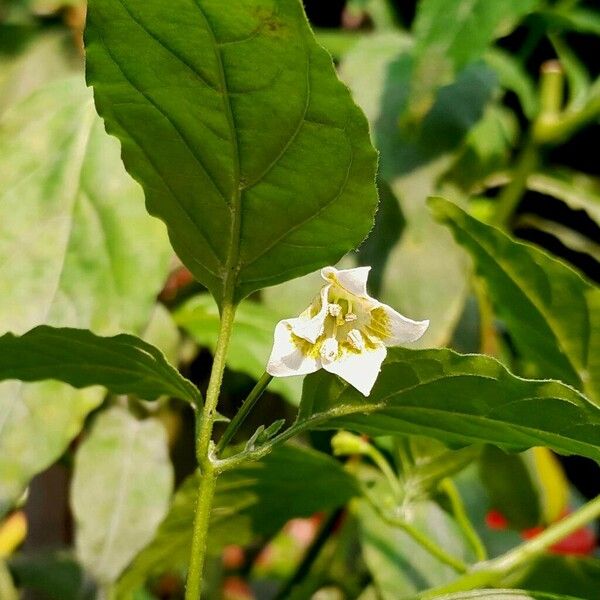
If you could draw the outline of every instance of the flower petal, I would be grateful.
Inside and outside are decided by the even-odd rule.
[[[339,270],[334,267],[326,267],[321,270],[321,275],[327,282],[339,285],[347,291],[354,295],[362,298],[371,299],[367,292],[367,281],[371,266],[364,266],[351,269]]]
[[[388,337],[382,340],[386,346],[395,346],[409,342],[414,342],[423,336],[429,325],[429,320],[417,321],[412,320],[402,315],[387,305],[381,304],[378,310],[383,310],[387,321]]]
[[[314,357],[307,356],[294,341],[292,335],[292,330],[294,322],[301,319],[290,319],[280,321],[275,328],[273,348],[267,364],[266,370],[270,375],[280,377],[299,375],[303,375],[317,371],[321,366],[320,356]]]
[[[286,320],[292,327],[294,334],[306,340],[312,344],[316,342],[317,338],[322,334],[326,317],[328,313],[328,294],[331,286],[327,285],[322,288],[320,293],[321,307],[318,314],[309,319],[302,317]]]
[[[339,376],[355,388],[365,396],[369,395],[376,381],[381,368],[381,365],[387,354],[387,348],[382,344],[378,344],[376,348],[364,351],[359,354],[353,353],[344,353],[339,359],[327,364],[323,364],[323,368],[329,372]]]

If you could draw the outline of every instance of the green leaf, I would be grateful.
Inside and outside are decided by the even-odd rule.
[[[495,37],[508,34],[521,18],[533,10],[539,0],[506,0],[502,2],[491,2],[487,0],[422,0],[419,4],[413,28],[415,43],[414,53],[415,65],[411,81],[411,95],[410,110],[416,117],[422,117],[432,105],[435,92],[438,88],[451,82],[455,74],[470,63],[480,58]]]
[[[248,464],[219,476],[211,520],[208,545],[210,552],[218,553],[224,545],[233,543],[245,545],[257,537],[273,535],[288,519],[309,516],[318,511],[331,509],[342,505],[359,492],[354,478],[345,472],[340,464],[328,456],[315,451],[295,446],[280,446],[260,462]],[[192,534],[192,527],[198,483],[197,477],[193,476],[185,481],[175,495],[171,509],[151,543],[135,560],[120,582],[119,591],[125,598],[148,578],[187,565]]]
[[[372,507],[363,501],[359,503],[358,512],[361,543],[365,560],[382,600],[394,600],[410,596],[419,591],[449,582],[456,578],[456,572],[433,556],[404,531],[385,522]],[[467,560],[471,557],[458,527],[452,518],[433,502],[421,502],[410,506],[408,522],[451,555]]]
[[[20,336],[8,333],[0,338],[0,380],[15,379],[26,381],[58,380],[78,388],[101,384],[115,394],[133,394],[147,400],[152,400],[164,395],[174,396],[194,404],[201,403],[200,393],[193,384],[178,373],[166,360],[159,350],[135,336],[123,334],[112,337],[102,337],[85,330],[39,326]]]
[[[574,210],[584,210],[593,221],[600,225],[600,180],[582,173],[565,170],[554,170],[550,172],[534,173],[527,178],[527,188],[563,201],[568,207]]]
[[[82,68],[81,54],[77,51],[70,32],[51,29],[42,31],[32,27],[23,27],[10,25],[0,25],[0,113],[4,112],[7,108],[30,95],[33,91],[54,80],[74,73]],[[16,47],[11,53],[7,46]]]
[[[377,148],[381,151],[380,175],[391,187],[400,204],[406,224],[402,237],[391,251],[383,277],[381,299],[409,317],[416,319],[429,318],[431,323],[429,329],[417,344],[426,346],[441,345],[447,342],[461,313],[467,289],[466,255],[453,243],[451,238],[429,215],[423,200],[437,188],[437,182],[452,164],[456,153],[471,127],[480,119],[496,85],[494,73],[485,66],[474,65],[465,70],[455,82],[440,92],[434,106],[418,129],[399,128],[398,117],[406,107],[413,62],[410,52],[412,40],[402,33],[373,34],[360,41],[345,57],[340,68],[341,75],[351,88],[355,97],[369,118]]]
[[[375,218],[375,225],[369,236],[360,247],[357,254],[357,261],[359,265],[372,267],[369,276],[369,286],[372,296],[380,296],[385,269],[390,253],[400,237],[406,224],[398,202],[390,187],[383,179],[379,178],[378,185],[380,201],[378,211]]]
[[[574,594],[582,598],[593,598],[597,593],[600,576],[600,562],[599,558],[570,555],[572,556],[544,555],[529,563],[519,575],[515,586],[560,594]]]
[[[98,416],[89,435],[81,445],[76,456],[71,500],[76,524],[76,545],[78,557],[87,570],[102,584],[112,583],[140,550],[150,541],[167,510],[173,484],[173,470],[170,462],[166,433],[161,423],[153,418],[138,420],[121,407],[115,407]]]
[[[4,113],[0,122],[0,332],[22,333],[44,322],[57,326],[88,327],[100,334],[112,334],[125,330],[139,332],[144,328],[168,270],[171,252],[163,225],[145,212],[141,190],[125,171],[120,160],[118,143],[106,134],[82,79],[77,77],[47,85]],[[21,494],[29,479],[57,459],[80,429],[87,414],[102,401],[102,390],[77,391],[54,382],[26,385],[14,381],[0,384],[0,514]]]
[[[226,293],[239,300],[253,291],[292,278],[338,260],[364,238],[372,226],[377,197],[374,184],[376,156],[370,142],[366,120],[343,85],[337,80],[330,56],[314,41],[299,0],[231,0],[226,11],[219,0],[176,0],[166,11],[163,0],[93,0],[90,4],[86,36],[88,82],[94,86],[96,104],[109,132],[121,139],[124,164],[145,189],[148,210],[166,222],[173,245],[183,262],[220,302]]]
[[[400,434],[404,433],[429,436],[448,443],[464,445],[479,442],[486,442],[512,450],[521,450],[531,446],[545,445],[562,453],[576,453],[600,461],[600,409],[571,387],[556,381],[522,379],[512,374],[494,358],[478,355],[461,355],[446,349],[413,351],[394,347],[389,352],[377,382],[368,399],[342,380],[322,370],[305,378],[302,401],[296,426],[298,431],[305,429],[349,429],[372,435]]]
[[[273,333],[280,316],[268,307],[253,301],[243,301],[237,308],[233,330],[226,360],[229,368],[245,373],[258,380],[263,374],[273,345]],[[186,331],[201,346],[208,347],[212,352],[216,348],[220,322],[218,309],[212,297],[207,294],[201,294],[189,300],[175,311],[174,316],[176,323]],[[279,393],[296,406],[299,402],[301,391],[301,378],[277,378],[270,383],[269,389]],[[308,294],[304,308],[310,303],[310,290],[306,290]],[[315,294],[318,288],[314,287]]]
[[[482,589],[466,592],[460,592],[446,595],[431,597],[430,600],[583,600],[572,596],[549,594],[535,591],[529,592],[530,591],[506,589],[504,590],[498,589]]]
[[[485,280],[498,314],[505,322],[517,347],[526,359],[533,364],[540,376],[557,378],[584,391],[591,400],[600,405],[600,291],[567,266],[534,247],[516,242],[500,231],[476,220],[451,203],[439,198],[431,199],[430,205],[436,217],[450,227],[456,239],[471,255],[478,273]]]
[[[541,524],[542,518],[539,494],[527,466],[520,455],[508,454],[497,448],[488,445],[480,457],[480,477],[488,492],[490,501],[490,508],[500,511],[512,527],[521,530],[533,527]]]
[[[484,59],[487,65],[491,67],[497,74],[501,86],[505,89],[513,92],[517,95],[524,113],[529,119],[533,119],[537,113],[538,109],[538,100],[534,82],[520,62],[511,54],[503,50],[494,47],[489,49],[484,55]]]
[[[42,594],[44,599],[51,600],[94,600],[96,593],[90,581],[86,580],[85,573],[82,567],[71,554],[64,551],[44,551],[31,554],[18,554],[11,557],[9,565],[21,589]]]

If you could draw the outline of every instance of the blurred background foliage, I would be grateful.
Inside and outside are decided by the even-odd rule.
[[[486,221],[563,259],[594,282],[600,283],[600,164],[597,143],[600,133],[600,9],[594,0],[305,0],[305,6],[319,41],[330,51],[342,77],[369,118],[373,141],[380,153],[380,207],[371,236],[343,264],[372,264],[372,292],[405,314],[432,320],[420,346],[449,346],[463,352],[483,352],[500,358],[517,374],[548,377],[522,357],[465,252],[431,216],[424,200],[441,194]],[[141,192],[120,166],[118,143],[105,135],[83,81],[85,3],[80,0],[0,0],[0,331],[24,331],[42,322],[91,328],[104,335],[128,329],[155,343],[205,390],[219,319],[214,302],[175,261],[161,225],[145,214]],[[152,407],[133,398],[105,398],[101,390],[76,391],[55,383],[0,385],[0,560],[0,598],[11,600],[22,587],[29,598],[93,598],[96,584],[116,586],[118,596],[142,599],[181,597],[193,502],[193,433],[188,408],[166,398]],[[353,481],[330,455],[330,434],[314,433],[299,447],[277,450],[257,474],[251,467],[220,484],[211,543],[215,554],[210,566],[215,598],[289,598],[395,598],[447,581],[453,572],[414,546],[403,531],[389,526],[366,500],[357,499]],[[450,518],[451,498],[431,473],[438,457],[456,461],[455,484],[490,556],[497,555],[600,491],[597,465],[577,457],[557,459],[542,448],[511,456],[490,447],[463,457],[427,439],[373,440],[373,444],[415,490],[414,526],[434,537],[446,550],[469,560],[473,552]],[[312,275],[262,291],[240,305],[220,410],[230,416],[263,372],[276,322],[305,308],[319,275]],[[600,585],[600,562],[591,529],[511,580],[508,584],[593,599]],[[300,397],[301,380],[277,380],[242,433],[247,437],[266,419],[291,419]],[[385,497],[385,476],[359,461],[353,467]],[[131,476],[123,486],[122,463],[128,462]],[[410,478],[400,460],[409,456]],[[185,480],[170,503],[171,491]],[[311,480],[310,493],[300,484]]]

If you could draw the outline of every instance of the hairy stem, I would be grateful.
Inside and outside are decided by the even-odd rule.
[[[258,401],[273,378],[273,376],[265,372],[258,381],[234,417],[228,425],[217,445],[216,450],[217,455],[221,453],[233,438]]]
[[[189,569],[185,596],[185,600],[199,600],[202,588],[202,575],[206,552],[206,541],[212,505],[218,473],[213,460],[212,435],[219,395],[222,382],[228,345],[230,340],[235,314],[235,305],[231,298],[226,298],[223,303],[221,315],[220,329],[210,378],[197,435],[196,452],[198,463],[200,467],[200,478],[194,523]]]

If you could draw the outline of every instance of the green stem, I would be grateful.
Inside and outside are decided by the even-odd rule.
[[[440,484],[440,489],[445,493],[449,500],[455,519],[474,551],[476,557],[478,561],[485,561],[487,558],[487,551],[468,516],[463,502],[458,490],[453,482],[450,478],[445,478]]]
[[[549,527],[539,535],[496,559],[480,563],[474,566],[473,570],[449,584],[430,589],[416,596],[419,600],[428,600],[441,595],[493,585],[516,569],[525,564],[534,557],[540,554],[572,533],[600,516],[600,495],[567,517]]]
[[[235,305],[230,296],[224,299],[222,308],[219,335],[215,351],[212,369],[203,409],[197,438],[196,451],[197,458],[200,468],[200,481],[195,513],[190,561],[185,596],[185,600],[200,600],[202,585],[202,575],[206,551],[206,540],[212,504],[218,473],[211,440],[219,394],[222,382],[228,345],[230,340],[235,314]]]
[[[494,217],[494,224],[500,227],[506,227],[518,205],[526,189],[528,176],[536,169],[539,161],[538,148],[530,137],[526,142],[518,158],[512,179],[509,184],[504,187],[498,199],[496,211]]]
[[[403,519],[399,517],[389,514],[383,510],[375,500],[369,490],[362,486],[363,494],[365,498],[379,515],[383,521],[394,527],[400,528],[427,551],[441,562],[449,566],[459,573],[465,573],[468,569],[467,565],[457,558],[451,555],[441,548],[426,535]]]
[[[382,472],[389,484],[395,496],[399,500],[401,500],[403,496],[403,492],[402,487],[396,475],[385,458],[379,450],[372,445],[368,444],[367,454]]]
[[[223,451],[235,435],[262,395],[274,376],[264,373],[258,381],[234,417],[228,425],[217,445],[215,454],[219,455]]]
[[[323,547],[330,537],[337,522],[344,509],[340,508],[333,512],[323,524],[318,533],[312,542],[294,573],[283,585],[273,600],[284,600],[290,597],[290,594],[295,586],[302,582],[309,573],[312,567]]]

